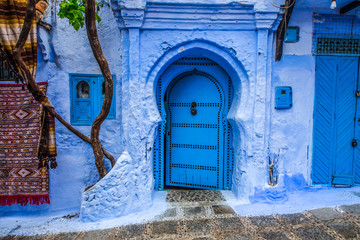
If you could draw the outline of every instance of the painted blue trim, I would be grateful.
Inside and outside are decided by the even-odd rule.
[[[99,74],[93,74],[69,73],[70,92],[71,112],[70,120],[72,125],[91,125],[100,112],[101,111],[102,103],[104,98],[102,95],[102,84],[104,81],[103,75]],[[89,84],[89,98],[77,98],[77,84],[81,82],[82,80]],[[113,96],[112,103],[109,114],[106,119],[116,119],[116,90],[115,92],[116,87],[114,83],[113,92]],[[116,82],[116,78],[113,74],[113,81]]]

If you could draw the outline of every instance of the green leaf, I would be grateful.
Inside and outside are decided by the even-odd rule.
[[[64,0],[59,4],[60,8],[58,15],[61,18],[66,18],[69,20],[69,24],[73,26],[76,31],[77,31],[84,26],[85,19],[84,14],[85,16],[85,0]],[[101,8],[102,7],[106,4],[108,5],[104,0],[100,0],[100,3],[96,2],[95,3],[96,9],[96,13],[95,18],[98,23],[102,20],[101,19],[97,12],[99,12]]]
[[[96,12],[95,17],[96,20],[99,24],[101,22],[101,18],[100,17]]]
[[[76,31],[78,31],[80,27],[80,26],[79,22],[74,22],[72,25]]]

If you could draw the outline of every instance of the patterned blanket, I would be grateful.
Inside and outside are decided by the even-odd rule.
[[[33,97],[23,85],[17,84],[5,85],[0,85],[0,205],[9,205],[18,203],[22,205],[50,203],[48,189],[48,171],[47,167],[38,168],[39,164],[38,151],[42,127],[41,126],[43,115],[42,107]],[[45,92],[46,88],[46,84],[40,84],[40,88]]]

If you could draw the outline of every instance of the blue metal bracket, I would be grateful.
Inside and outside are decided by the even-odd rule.
[[[285,38],[284,37],[284,42],[289,43],[293,43],[298,42],[300,37],[299,36],[299,27],[288,27],[286,31]]]
[[[292,107],[292,89],[291,87],[287,87],[283,86],[285,87],[276,87],[275,92],[275,108],[278,109],[287,109]]]

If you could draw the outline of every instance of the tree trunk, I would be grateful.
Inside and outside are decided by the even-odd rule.
[[[85,22],[87,30],[88,39],[95,58],[105,79],[105,95],[101,111],[94,121],[92,125],[91,132],[91,143],[94,152],[96,165],[101,178],[106,175],[106,170],[103,159],[103,154],[99,137],[101,125],[106,118],[110,110],[111,103],[113,94],[113,79],[106,59],[102,51],[100,43],[98,37],[95,19],[95,0],[86,0],[85,13]]]
[[[114,157],[103,149],[97,135],[97,139],[93,140],[83,134],[74,128],[59,115],[51,104],[46,95],[41,92],[39,87],[36,83],[30,71],[24,62],[21,57],[21,52],[28,37],[31,28],[32,20],[35,14],[35,0],[28,0],[27,9],[24,21],[19,38],[15,46],[13,53],[13,58],[15,62],[20,70],[23,78],[27,84],[28,89],[32,94],[36,101],[43,105],[50,113],[52,115],[60,121],[68,130],[72,132],[81,139],[86,142],[90,144],[94,149],[95,159],[101,159],[102,163],[100,164],[96,163],[99,173],[100,179],[106,175],[106,171],[105,166],[105,173],[103,170],[99,171],[99,166],[104,166],[104,159],[103,158],[104,154],[110,161],[112,166],[116,165]],[[111,93],[109,106],[111,104],[112,92],[112,77],[111,80]],[[105,119],[109,111],[103,113],[106,114]],[[102,110],[99,116],[104,112]],[[99,132],[100,130],[100,126],[98,126]],[[100,124],[103,122],[101,120]]]

